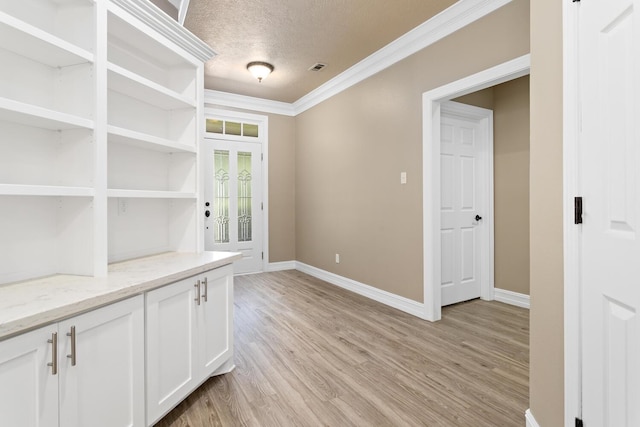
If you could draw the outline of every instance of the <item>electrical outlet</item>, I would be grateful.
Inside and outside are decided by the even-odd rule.
[[[338,265],[340,262],[340,256],[339,254],[335,254],[335,261]]]
[[[402,184],[406,184],[407,182],[407,173],[405,172],[401,172],[400,177],[400,183]]]
[[[125,215],[127,211],[128,207],[128,200],[125,198],[119,198],[118,201],[118,215]]]

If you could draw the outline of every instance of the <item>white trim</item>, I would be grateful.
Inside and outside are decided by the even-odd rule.
[[[152,28],[163,36],[201,61],[206,62],[217,54],[206,44],[148,0],[110,0],[112,2]]]
[[[402,311],[421,318],[424,311],[423,304],[407,298],[399,296],[377,288],[356,281],[300,262],[296,262],[296,269],[302,272],[342,288],[353,292]]]
[[[334,96],[339,93],[438,41],[509,3],[514,0],[464,0],[456,3],[343,72],[314,90],[308,93],[293,103],[288,103],[212,90],[205,90],[205,103],[216,105],[290,116],[295,116]]]
[[[528,309],[530,309],[530,296],[528,295],[498,288],[494,288],[494,299],[499,302]]]
[[[441,102],[517,78],[528,74],[530,69],[530,56],[528,54],[424,93],[423,98],[423,195],[423,242],[424,311],[421,317],[431,321],[438,321],[441,317],[440,260],[439,250],[440,246],[439,235],[440,223],[439,219],[440,205],[440,143],[440,124]]]
[[[540,427],[539,425],[533,416],[530,409],[527,409],[525,412],[526,427]]]
[[[581,318],[580,265],[581,227],[573,225],[573,197],[580,195],[581,189],[579,183],[579,135],[580,129],[579,82],[579,11],[580,3],[563,2],[563,220],[564,296],[564,415],[565,425],[573,425],[575,417],[582,418],[582,395]]]
[[[205,89],[205,104],[216,105],[226,107],[239,108],[249,110],[283,115],[288,116],[295,116],[293,104],[265,99],[241,95],[220,91]]]
[[[278,262],[268,263],[266,267],[265,272],[272,272],[288,270],[295,270],[296,268],[296,261],[285,261],[281,262]]]
[[[244,122],[252,122],[258,124],[259,128],[259,135],[255,142],[262,145],[262,200],[263,206],[262,213],[263,225],[262,223],[263,233],[262,250],[263,254],[262,271],[267,271],[269,263],[269,184],[268,180],[269,174],[269,121],[268,116],[215,108],[206,107],[208,101],[205,99],[204,117],[210,116],[214,116],[218,118],[234,120],[240,120]],[[244,141],[249,141],[245,138]]]
[[[398,62],[436,42],[511,2],[513,0],[466,0],[457,2],[448,8],[392,42],[363,60],[294,102],[295,115],[299,114]]]
[[[178,22],[182,25],[184,26],[184,22],[186,17],[190,1],[191,0],[183,0],[180,2],[180,6],[178,9]]]

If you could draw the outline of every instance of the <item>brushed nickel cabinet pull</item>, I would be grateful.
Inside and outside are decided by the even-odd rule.
[[[47,340],[47,342],[52,344],[52,360],[51,362],[47,364],[47,366],[51,366],[51,371],[52,375],[56,375],[58,371],[57,350],[58,347],[57,342],[57,332],[53,332],[50,340]]]
[[[202,296],[205,302],[209,301],[208,300],[208,279],[209,278],[205,277],[203,282],[204,284],[204,292],[203,296]]]
[[[67,336],[71,338],[71,354],[67,355],[68,356],[66,357],[71,359],[71,366],[76,366],[76,327],[71,325],[70,332],[66,334]]]
[[[200,305],[201,294],[200,287],[201,282],[199,279],[196,284],[194,286],[196,289],[196,296],[194,300],[196,301],[197,305]]]

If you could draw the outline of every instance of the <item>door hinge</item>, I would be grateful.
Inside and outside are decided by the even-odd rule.
[[[262,252],[261,255],[262,260],[264,260],[264,252]]]
[[[261,154],[261,161],[265,160],[264,159],[264,156],[262,152]]]
[[[575,420],[575,427],[584,427],[583,425],[583,421],[580,419],[576,417]]]
[[[264,209],[263,204],[263,202],[261,202],[261,210],[263,210]]]
[[[582,197],[574,197],[574,224],[582,224],[583,222],[582,216],[583,212],[583,206]]]

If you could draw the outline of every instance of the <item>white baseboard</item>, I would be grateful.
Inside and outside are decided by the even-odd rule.
[[[527,409],[525,412],[526,427],[540,427],[533,416],[530,409]]]
[[[265,272],[271,272],[287,270],[292,270],[296,269],[296,261],[284,261],[282,262],[276,262],[267,264],[267,266],[265,270]]]
[[[516,306],[528,309],[530,308],[530,296],[528,295],[506,290],[502,289],[494,288],[494,299],[497,301]]]
[[[348,290],[376,301],[421,318],[424,316],[424,304],[391,293],[356,281],[300,262],[296,262],[296,269],[302,272],[337,286]]]

